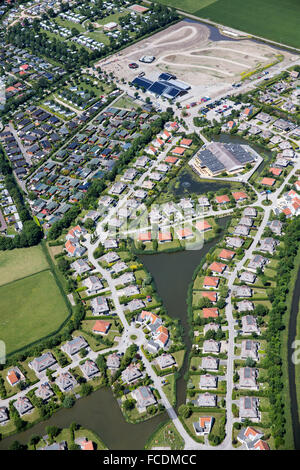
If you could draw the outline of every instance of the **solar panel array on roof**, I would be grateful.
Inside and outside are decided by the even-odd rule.
[[[175,75],[174,75],[167,73],[163,73],[159,75],[158,79],[161,80],[167,81],[171,79],[176,79]]]
[[[201,162],[202,166],[206,166],[213,174],[226,170],[227,171],[235,171],[243,167],[246,163],[255,161],[254,157],[247,148],[239,144],[222,143],[212,142],[203,150],[198,154],[197,159]]]
[[[154,82],[150,80],[144,78],[136,77],[132,82],[133,85],[136,85],[141,88],[143,87],[144,88],[147,90],[152,86]]]
[[[225,168],[223,164],[217,159],[213,153],[206,149],[205,148],[197,157],[197,158],[202,164],[202,166],[205,166],[214,174],[219,172],[225,170]]]
[[[237,144],[227,143],[223,145],[225,146],[224,147],[230,151],[241,164],[254,161],[254,158],[252,154],[241,145]]]
[[[168,87],[168,86],[162,83],[162,82],[156,81],[158,82],[154,82],[153,85],[150,86],[148,90],[150,92],[160,95],[164,93]]]
[[[182,82],[175,83],[175,82],[171,83],[170,80],[176,77],[168,73],[164,73],[159,76],[159,80],[155,81],[154,82],[146,78],[136,77],[132,82],[133,85],[137,85],[139,88],[143,88],[148,91],[157,95],[161,96],[161,95],[167,98],[173,99],[179,95],[186,92],[186,90],[190,88],[190,86],[185,84]]]
[[[162,95],[168,98],[170,97],[172,99],[178,96],[181,92],[182,91],[174,87],[168,87],[166,91]]]

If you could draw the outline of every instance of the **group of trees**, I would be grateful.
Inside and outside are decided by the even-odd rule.
[[[13,200],[18,212],[20,219],[23,224],[23,228],[20,234],[17,234],[14,238],[10,238],[3,236],[0,237],[0,250],[6,250],[16,248],[27,247],[35,245],[39,243],[43,236],[43,233],[39,226],[35,223],[31,217],[29,210],[27,209],[23,195],[15,179],[10,166],[6,159],[2,149],[0,149],[0,171],[4,176],[4,180],[5,186]]]
[[[284,443],[285,425],[285,418],[284,414],[286,403],[282,392],[284,387],[282,373],[282,365],[283,361],[281,347],[281,333],[284,327],[282,316],[286,311],[287,307],[286,302],[286,297],[288,292],[291,275],[291,271],[294,266],[294,260],[299,248],[300,236],[300,217],[297,217],[286,226],[284,238],[284,247],[278,249],[280,261],[277,268],[276,289],[270,289],[268,292],[272,305],[269,314],[269,320],[266,335],[267,343],[266,356],[263,362],[263,366],[267,371],[267,380],[269,387],[268,394],[271,406],[269,414],[269,419],[272,424],[271,429],[272,434],[275,440],[275,445],[277,449]]]
[[[36,30],[33,28],[22,28],[21,24],[17,23],[8,30],[6,37],[7,42],[12,44],[20,48],[28,48],[35,54],[45,56],[62,63],[67,70],[75,70],[78,66],[85,66],[89,65],[90,61],[98,58],[92,56],[95,54],[89,52],[86,48],[82,47],[78,48],[75,43],[69,46],[67,42],[62,41],[55,37],[50,40],[47,34],[39,31],[39,24]]]
[[[50,39],[46,32],[41,32],[39,21],[34,21],[32,27],[24,27],[19,23],[10,27],[6,34],[6,41],[20,48],[28,48],[34,53],[45,56],[62,63],[67,70],[76,70],[80,66],[89,66],[91,62],[105,56],[109,53],[119,50],[122,45],[128,43],[128,33],[123,30],[118,40],[111,38],[110,44],[98,49],[94,51],[89,51],[86,47],[76,46],[75,42],[70,45],[66,42],[55,37]],[[147,22],[142,19],[139,29],[135,33],[136,38],[141,37],[154,31],[178,19],[176,11],[160,4],[156,4],[149,7],[152,12],[152,22]],[[48,12],[48,17],[53,18],[55,15],[51,8]],[[127,22],[134,30],[134,26],[129,21],[130,17]],[[98,17],[101,13],[101,9],[97,14]],[[87,13],[91,9],[85,9]],[[75,27],[71,30],[75,33]]]

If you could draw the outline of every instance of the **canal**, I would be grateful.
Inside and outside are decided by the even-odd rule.
[[[180,377],[177,381],[176,387],[177,395],[177,407],[185,402],[186,384],[184,377],[187,370],[189,352],[191,348],[191,341],[189,333],[190,327],[187,316],[187,306],[186,301],[188,288],[195,270],[202,260],[212,247],[216,245],[223,235],[223,230],[218,236],[210,242],[204,244],[203,248],[199,250],[184,251],[172,253],[149,255],[142,255],[140,258],[147,269],[153,276],[156,286],[157,291],[163,302],[169,315],[179,319],[184,331],[184,342],[187,349],[184,362],[180,373]],[[230,217],[218,218],[218,223],[222,229],[226,227]]]

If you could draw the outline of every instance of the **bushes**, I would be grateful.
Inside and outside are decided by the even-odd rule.
[[[300,239],[300,217],[297,217],[286,226],[284,238],[284,248],[279,249],[279,253],[280,261],[277,268],[276,287],[272,292],[271,300],[272,307],[269,313],[269,321],[266,336],[267,341],[266,356],[264,360],[264,365],[267,370],[269,389],[270,410],[269,417],[272,423],[272,435],[275,440],[275,447],[278,448],[284,443],[285,425],[284,409],[285,405],[282,393],[283,388],[282,375],[281,331],[283,328],[282,316],[285,312],[287,308],[286,303],[286,298],[290,281],[291,271],[294,265],[294,259],[297,253]]]
[[[68,228],[71,224],[71,223],[75,221],[80,212],[80,207],[78,206],[73,206],[63,217],[63,218],[58,221],[54,223],[50,230],[49,229],[48,236],[49,240],[54,240],[59,237],[62,233],[63,229]]]
[[[2,149],[0,147],[0,173],[4,173],[5,177],[4,184],[10,195],[13,199],[20,217],[20,219],[23,224],[22,232],[13,238],[0,237],[0,250],[10,250],[16,248],[27,247],[37,245],[43,237],[43,233],[39,226],[33,221],[29,212],[25,204],[24,198],[14,177],[11,168],[6,160]]]
[[[75,402],[75,397],[72,395],[68,395],[70,396],[65,396],[64,400],[63,400],[62,404],[64,408],[72,408],[74,406]]]

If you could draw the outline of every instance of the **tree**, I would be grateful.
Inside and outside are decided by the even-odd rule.
[[[62,404],[64,408],[71,408],[73,407],[75,403],[75,399],[74,396],[66,396],[64,399]]]
[[[154,405],[150,405],[147,409],[147,410],[149,414],[154,415],[156,413],[157,409]]]
[[[85,228],[88,230],[92,230],[94,227],[94,222],[91,218],[87,218],[84,224]]]
[[[33,246],[38,244],[42,238],[43,236],[43,232],[33,220],[26,220],[23,224],[23,229],[21,235],[21,239],[24,243],[24,245],[22,246]],[[27,241],[27,245],[26,244]]]
[[[124,401],[123,405],[125,410],[128,411],[132,410],[135,406],[136,401],[133,399],[128,399]]]
[[[255,366],[255,362],[253,358],[249,357],[246,360],[246,367],[253,367]]]
[[[93,388],[90,384],[84,383],[81,386],[80,390],[80,394],[82,397],[87,396],[91,394],[93,390]]]
[[[61,432],[59,431],[61,431],[59,427],[52,425],[54,426],[47,426],[46,428],[46,432],[52,440],[53,439]]]
[[[64,274],[70,269],[70,262],[66,259],[62,257],[61,259],[60,257],[57,264],[60,271]]]
[[[11,445],[9,448],[9,450],[27,450],[27,446],[24,445],[19,442],[20,441],[15,440]]]
[[[33,446],[35,448],[37,444],[40,440],[40,436],[38,435],[32,435],[29,442],[29,445]]]
[[[186,419],[190,417],[192,412],[191,407],[189,405],[185,405],[183,404],[179,406],[178,411],[179,415],[184,418]]]

